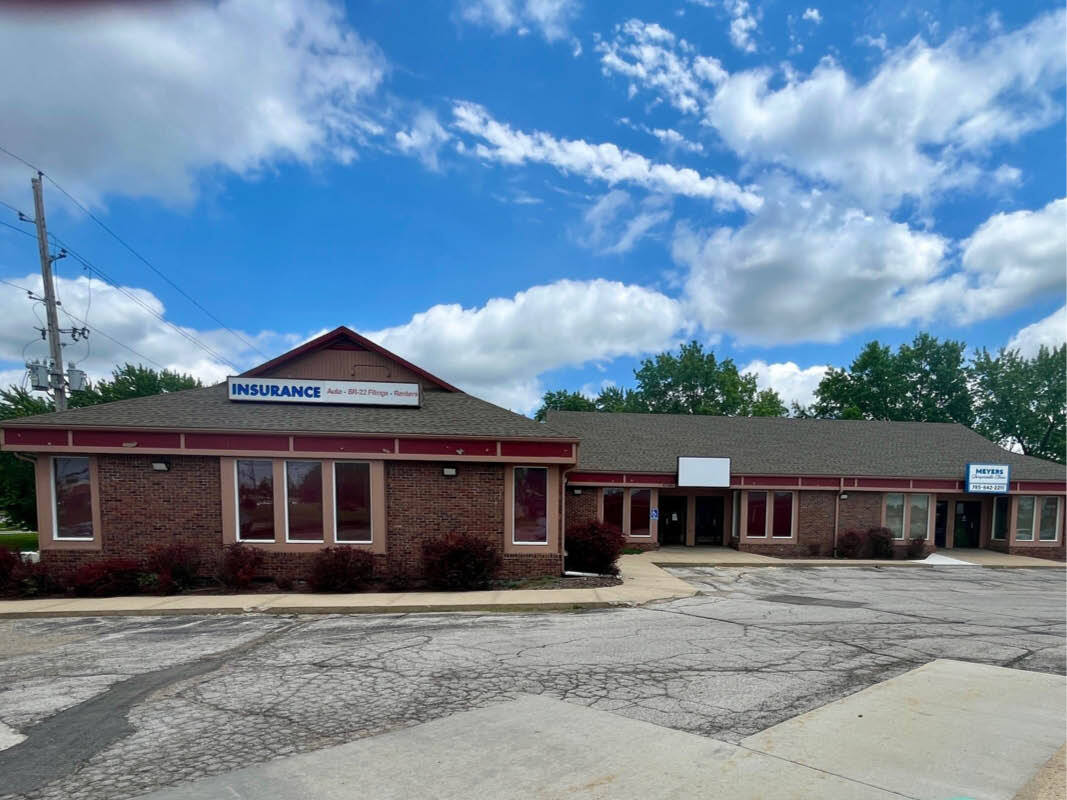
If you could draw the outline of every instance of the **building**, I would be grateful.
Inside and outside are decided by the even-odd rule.
[[[830,555],[844,532],[886,525],[901,543],[924,533],[931,547],[978,546],[1064,559],[1064,467],[1007,452],[959,425],[552,412],[545,425],[479,400],[343,327],[216,386],[1,422],[2,448],[35,461],[41,559],[64,569],[104,557],[142,557],[155,546],[184,541],[211,551],[240,540],[266,551],[266,570],[278,577],[306,576],[312,555],[325,546],[343,545],[373,552],[379,574],[415,577],[421,572],[423,542],[450,532],[470,533],[492,542],[502,552],[504,578],[560,573],[567,526],[597,519],[620,526],[634,546],[727,544],[744,550],[787,555]]]

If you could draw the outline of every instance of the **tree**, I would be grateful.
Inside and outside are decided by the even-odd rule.
[[[542,405],[537,411],[534,418],[540,422],[545,421],[548,410],[561,411],[596,411],[595,403],[580,393],[566,390],[546,391],[542,397]]]
[[[127,363],[113,371],[111,380],[101,380],[82,391],[71,392],[69,406],[74,408],[192,388],[202,387],[201,381],[191,376],[167,370],[157,371],[147,367]],[[13,453],[0,453],[0,512],[13,523],[31,530],[37,528],[34,467],[31,463],[18,458]],[[6,390],[0,389],[0,420],[46,413],[54,411],[52,399],[35,395],[20,387],[12,386]]]
[[[815,404],[803,411],[817,417],[847,419],[874,419],[902,421],[958,422],[969,426],[973,424],[974,416],[964,355],[966,346],[962,341],[942,340],[922,332],[909,344],[901,345],[895,354],[877,341],[870,341],[847,369],[830,369],[817,387]]]
[[[1025,454],[1064,463],[1067,444],[1067,389],[1067,345],[1052,349],[1042,346],[1035,357],[1027,359],[1016,350],[1000,349],[995,358],[984,347],[975,357],[969,372],[972,382],[977,432],[1006,447],[1019,448]]]

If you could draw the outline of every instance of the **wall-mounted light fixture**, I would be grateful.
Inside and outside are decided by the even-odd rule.
[[[573,488],[571,492],[575,495],[581,495],[582,493],[582,489],[580,488]]]
[[[154,471],[163,472],[169,471],[170,467],[170,463],[169,459],[163,458],[152,459],[151,466]]]
[[[442,475],[446,477],[455,477],[457,474],[457,469],[454,467],[444,467],[442,470]]]
[[[841,493],[840,495],[840,499],[845,500],[849,499],[848,498],[848,494],[846,493]]]

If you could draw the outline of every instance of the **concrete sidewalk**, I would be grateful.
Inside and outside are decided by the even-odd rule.
[[[620,558],[619,565],[623,583],[617,586],[585,589],[502,590],[493,591],[366,593],[341,594],[295,593],[150,596],[145,595],[103,598],[56,598],[0,601],[0,618],[88,616],[154,616],[158,615],[267,613],[278,614],[399,613],[461,611],[563,611],[590,608],[642,605],[649,602],[694,596],[699,591],[687,582],[666,572],[645,556],[628,555]]]
[[[831,566],[848,567],[883,566],[900,567],[929,567],[944,566],[933,561],[912,560],[783,558],[744,552],[721,546],[699,546],[695,547],[667,546],[645,554],[651,561],[662,566],[683,567],[704,567],[711,566],[734,567],[768,567],[772,566],[819,567]],[[1067,567],[1065,562],[979,549],[947,549],[937,551],[941,555],[977,566],[1001,568],[1043,568],[1062,569]]]
[[[146,795],[146,800],[192,800],[206,797],[347,800],[355,798],[398,800],[414,797],[455,798],[483,797],[592,798],[684,798],[866,800],[890,798],[1009,800],[1063,743],[1063,677],[961,662],[939,660],[773,727],[736,745],[541,696],[527,696],[336,746],[255,765]]]

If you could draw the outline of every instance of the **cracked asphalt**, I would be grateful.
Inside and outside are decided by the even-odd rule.
[[[115,617],[0,621],[0,722],[26,735],[26,741],[0,752],[0,798],[123,798],[293,753],[310,751],[535,693],[734,743],[758,731],[940,657],[1060,674],[1065,674],[1065,583],[1062,571],[1016,569],[831,567],[827,568],[671,568],[702,591],[695,597],[637,608],[561,614],[313,616]]]

